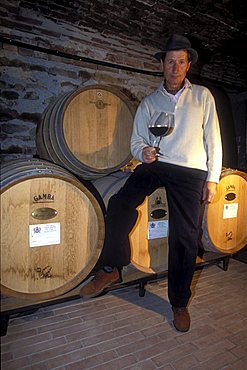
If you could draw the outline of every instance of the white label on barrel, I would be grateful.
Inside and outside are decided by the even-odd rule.
[[[238,217],[237,216],[238,207],[238,203],[235,203],[231,204],[224,204],[223,219],[234,218]]]
[[[152,221],[148,222],[148,239],[154,239],[163,237],[167,237],[168,233],[168,220],[160,220],[158,221]]]
[[[60,223],[50,223],[48,224],[43,224],[29,225],[29,246],[31,247],[35,247],[51,245],[60,244]]]

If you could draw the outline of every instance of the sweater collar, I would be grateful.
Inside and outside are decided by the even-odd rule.
[[[192,88],[192,85],[190,81],[186,78],[185,79],[184,85],[179,91],[182,89],[188,88]],[[164,81],[162,81],[157,89],[157,91],[160,91],[164,93]]]

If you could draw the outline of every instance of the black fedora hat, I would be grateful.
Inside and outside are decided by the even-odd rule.
[[[198,54],[197,51],[192,48],[191,49],[191,44],[189,40],[184,36],[176,34],[172,34],[168,39],[164,49],[162,51],[158,52],[154,55],[155,58],[160,61],[163,57],[168,51],[181,50],[186,50],[189,52],[190,56],[191,64],[197,63],[196,62],[198,58]]]

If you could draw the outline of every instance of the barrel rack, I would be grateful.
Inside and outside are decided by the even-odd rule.
[[[6,296],[1,297],[1,336],[5,336],[7,332],[9,320],[11,317],[28,315],[33,313],[43,307],[66,302],[78,299],[83,299],[78,295],[82,284],[81,284],[69,292],[58,297],[52,299],[40,301],[29,300]],[[106,290],[106,292],[135,285],[139,287],[139,296],[144,297],[146,292],[145,288],[148,282],[153,282],[167,278],[168,271],[163,271],[152,274],[143,273],[131,265],[123,270],[123,282],[114,285]],[[225,271],[227,271],[230,259],[232,255],[213,252],[205,252],[196,265],[196,270],[198,270],[211,265],[216,265]]]

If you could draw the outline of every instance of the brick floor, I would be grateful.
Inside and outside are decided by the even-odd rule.
[[[12,317],[9,322],[7,335],[1,338],[2,370],[22,369],[45,370],[51,369],[70,370],[96,369],[101,370],[150,370],[154,369],[171,370],[247,370],[247,264],[231,259],[227,272],[213,264],[195,272],[193,282],[193,297],[190,308],[192,322],[190,332],[180,333],[175,330],[172,323],[172,311],[167,299],[167,278],[146,284],[146,295],[140,298],[137,286],[130,286],[111,291],[101,297],[86,301],[81,298],[41,308],[32,314]]]

